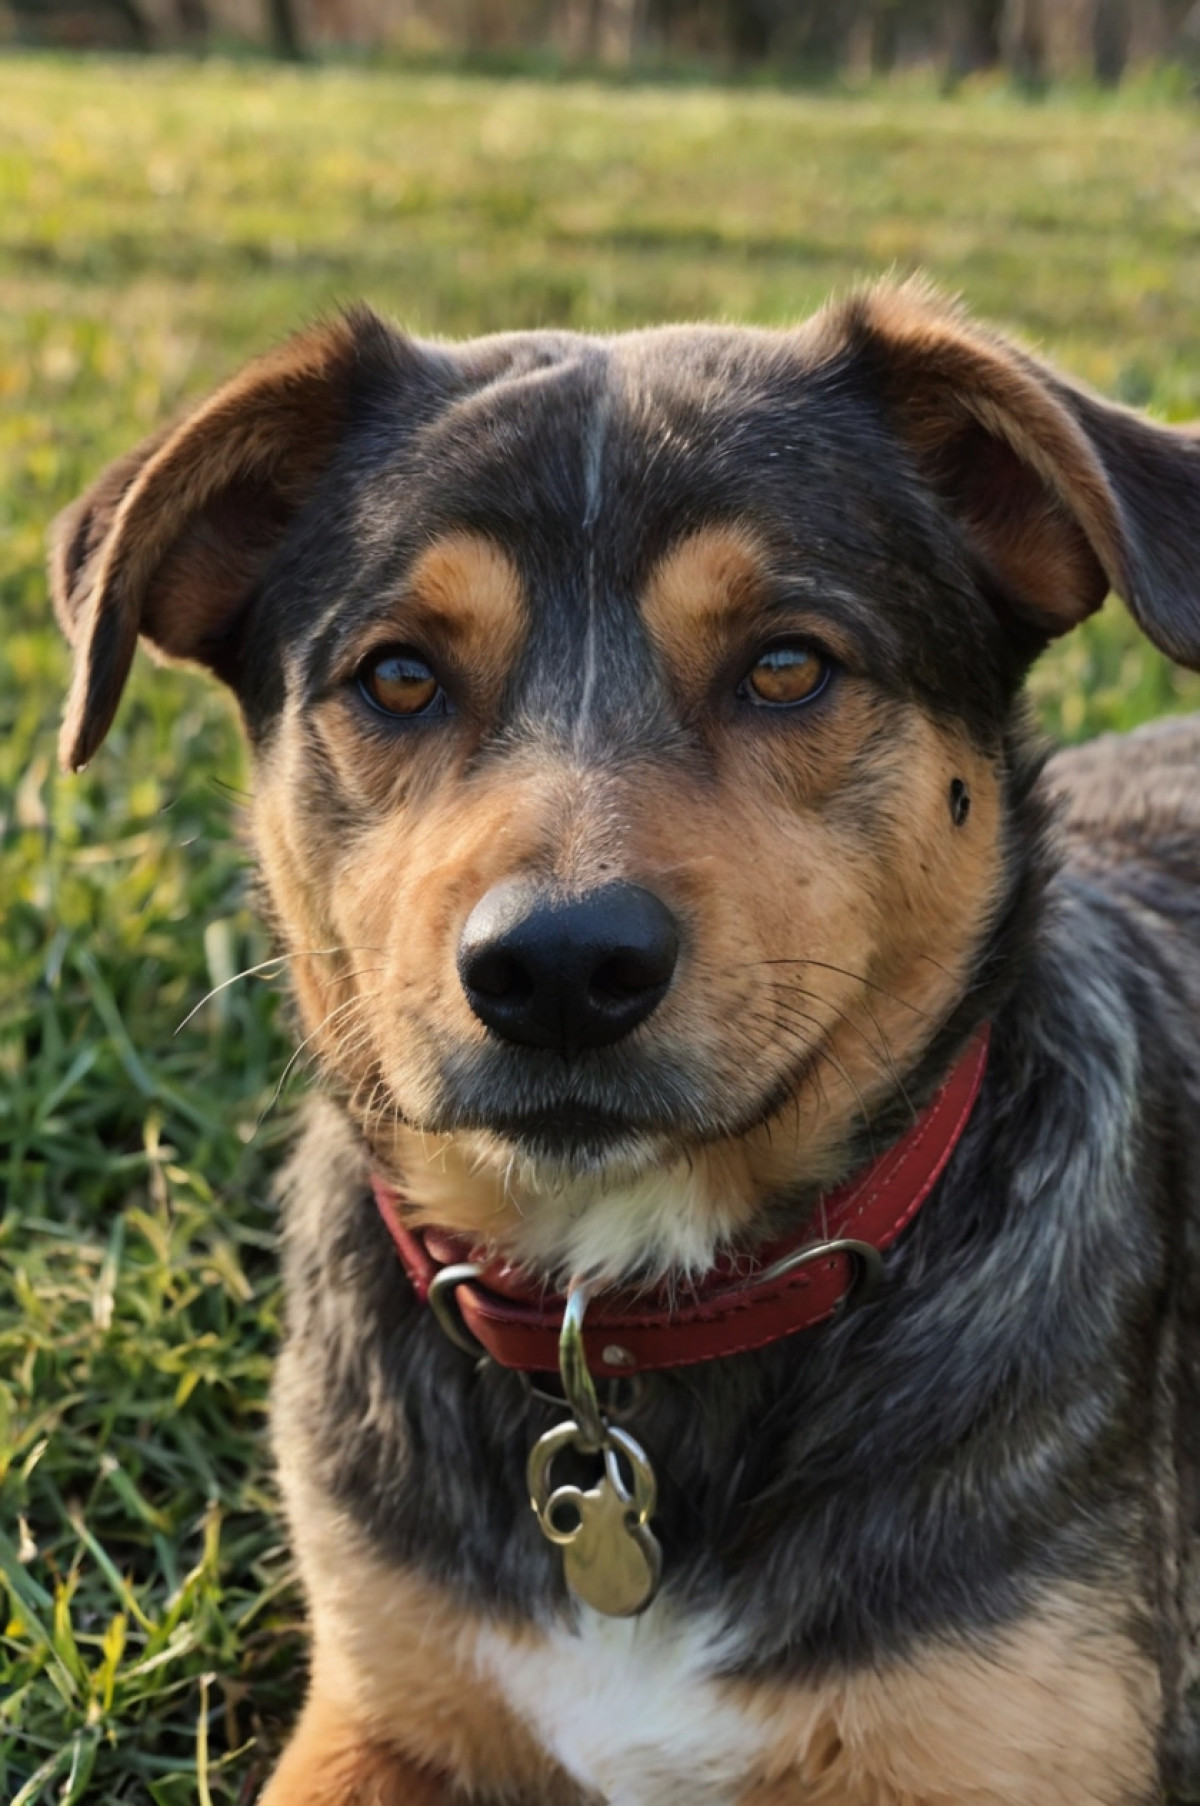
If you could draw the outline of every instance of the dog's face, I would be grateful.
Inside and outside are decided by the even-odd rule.
[[[1160,644],[1191,650],[1194,623],[1116,494],[1132,457],[1164,456],[1168,436],[1077,396],[918,294],[860,300],[788,335],[678,328],[608,340],[528,334],[451,349],[417,347],[363,315],[293,343],[103,481],[66,521],[56,568],[60,611],[84,652],[67,729],[68,759],[81,763],[107,728],[138,630],[168,654],[202,659],[236,687],[256,754],[255,827],[266,885],[292,962],[305,1029],[412,1213],[558,1276],[581,1271],[608,1279],[709,1265],[716,1250],[838,1175],[853,1131],[899,1086],[961,1004],[1012,886],[1006,810],[1014,696],[1031,655],[1121,585]]]
[[[998,753],[1005,646],[988,605],[970,601],[932,504],[916,505],[897,450],[881,440],[868,477],[861,455],[874,427],[868,407],[806,370],[802,351],[727,336],[668,333],[610,344],[515,342],[492,353],[493,380],[444,406],[417,434],[396,408],[372,470],[348,469],[331,517],[355,523],[344,543],[296,546],[314,604],[298,634],[262,612],[254,663],[282,656],[284,707],[266,730],[257,786],[258,845],[290,946],[347,950],[298,965],[307,1024],[360,1108],[380,1162],[436,1220],[556,1265],[711,1261],[712,1247],[777,1192],[827,1178],[856,1108],[869,1105],[960,993],[1001,881]],[[962,701],[979,688],[993,691],[972,723]],[[286,577],[273,592],[283,609],[295,592]],[[957,823],[952,788],[971,799]]]

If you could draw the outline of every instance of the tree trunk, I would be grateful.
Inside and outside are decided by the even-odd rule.
[[[201,50],[207,43],[210,24],[206,0],[177,0],[176,13],[179,32],[184,45]]]
[[[757,63],[769,57],[774,47],[774,33],[776,22],[773,7],[764,0],[731,0],[728,9],[728,35],[737,63]]]
[[[296,15],[294,0],[268,0],[268,10],[271,44],[274,54],[282,60],[301,61],[304,57],[304,51]]]
[[[1116,87],[1121,81],[1127,61],[1132,25],[1132,12],[1130,0],[1095,0],[1092,24],[1094,70],[1097,81],[1105,86]]]
[[[859,7],[854,0],[840,0],[837,5],[819,4],[811,7],[803,40],[802,54],[804,62],[818,74],[832,74],[841,68],[845,60],[849,39],[857,20]]]
[[[898,8],[894,0],[878,0],[872,10],[870,22],[870,59],[872,71],[877,74],[886,75],[895,68],[899,47],[899,25]]]
[[[1002,30],[1005,0],[964,0],[964,4],[953,9],[956,15],[953,52],[952,52],[955,74],[964,75],[996,67],[1002,59]]]
[[[134,46],[138,51],[149,52],[154,48],[153,33],[146,17],[135,0],[109,0],[110,10],[124,22],[131,34]]]
[[[1006,0],[1002,29],[1002,38],[1007,62],[1014,79],[1025,88],[1035,90],[1044,86],[1046,75],[1046,42],[1043,12],[1043,0]]]

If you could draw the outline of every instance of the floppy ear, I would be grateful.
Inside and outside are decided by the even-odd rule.
[[[354,371],[370,349],[395,346],[388,329],[365,309],[302,334],[248,367],[180,425],[160,432],[111,467],[55,524],[50,567],[55,612],[77,656],[60,744],[63,766],[76,771],[85,766],[108,731],[141,634],[160,654],[205,664],[228,680],[233,677],[239,621],[271,556],[332,457],[348,419]]]
[[[864,361],[896,429],[909,446],[923,474],[959,523],[1012,613],[1046,636],[1061,634],[1099,608],[1110,588],[1122,596],[1149,639],[1175,661],[1200,669],[1200,434],[1160,426],[1080,390],[998,336],[971,325],[959,309],[918,284],[872,290],[829,312],[819,330],[833,335],[828,347]]]

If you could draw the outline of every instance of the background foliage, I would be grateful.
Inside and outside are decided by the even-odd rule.
[[[1174,418],[1200,414],[1200,140],[1187,110],[1082,98],[1030,107],[996,90],[941,102],[920,86],[846,100],[718,89],[609,89],[338,71],[28,61],[0,63],[0,1178],[0,1800],[202,1803],[248,1800],[296,1700],[300,1643],[263,1452],[264,1397],[278,1324],[268,1180],[299,1090],[271,968],[201,1001],[210,988],[269,955],[248,908],[237,824],[246,781],[229,705],[198,677],[141,665],[109,745],[82,779],[57,776],[52,748],[67,659],[50,622],[41,566],[46,523],[109,459],[286,328],[360,294],[428,333],[552,323],[599,329],[702,315],[785,323],[855,277],[920,266],[1105,390]],[[1198,680],[1168,671],[1113,607],[1043,663],[1035,692],[1047,727],[1066,739],[1200,701]]]
[[[331,50],[427,58],[536,62],[544,69],[589,66],[627,73],[680,66],[760,76],[767,71],[800,80],[858,79],[919,63],[936,66],[951,86],[974,72],[1004,68],[1028,90],[1085,71],[1101,85],[1113,86],[1149,63],[1170,63],[1195,74],[1200,63],[1200,0],[0,0],[0,40],[156,50],[257,45],[291,60]]]

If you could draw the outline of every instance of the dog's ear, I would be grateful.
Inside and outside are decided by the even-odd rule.
[[[54,608],[77,658],[60,744],[64,766],[80,770],[92,756],[111,724],[140,634],[165,657],[200,662],[229,679],[238,620],[289,523],[313,490],[345,430],[356,368],[372,354],[393,350],[397,341],[387,328],[365,309],[304,333],[249,366],[178,426],[160,432],[111,467],[55,524],[50,566]]]
[[[916,283],[866,292],[827,312],[818,327],[828,354],[860,360],[925,477],[961,525],[1008,607],[1040,636],[1060,635],[1099,608],[1110,588],[1123,597],[1148,638],[1177,662],[1200,669],[1200,434],[1158,425],[1078,389],[1007,342],[970,324],[957,308]]]

